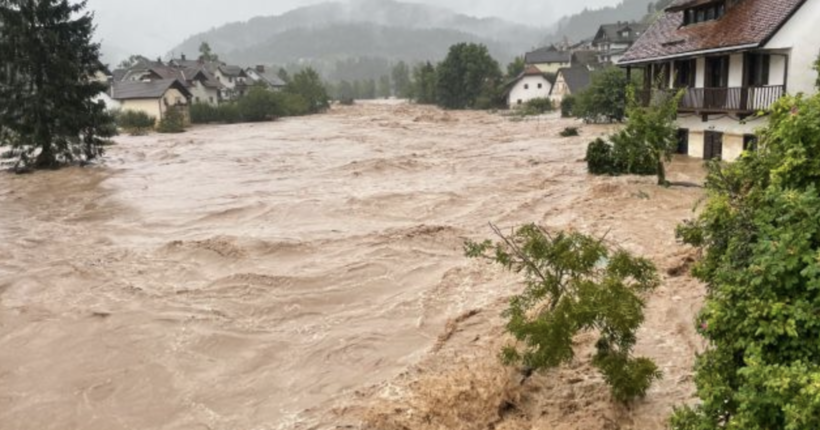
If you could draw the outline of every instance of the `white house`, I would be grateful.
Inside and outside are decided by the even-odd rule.
[[[533,99],[542,98],[547,99],[552,89],[552,85],[541,70],[535,66],[530,65],[516,79],[512,84],[508,96],[508,106],[511,108],[522,105]]]
[[[143,112],[155,118],[159,121],[165,117],[168,111],[175,109],[181,111],[185,117],[189,119],[189,110],[192,94],[182,82],[176,79],[166,79],[147,82],[129,80],[113,83],[111,98],[119,103],[123,111],[129,110]]]
[[[679,152],[695,157],[709,159],[718,157],[731,162],[755,143],[755,130],[766,124],[766,118],[754,114],[766,110],[784,94],[814,93],[817,74],[811,69],[820,48],[820,32],[815,27],[820,16],[820,0],[677,0],[626,53],[619,64],[630,73],[636,68],[643,70],[645,94],[672,89],[684,89],[685,93],[679,109],[680,144]]]
[[[222,65],[215,69],[214,75],[216,79],[223,87],[223,97],[229,99],[234,99],[243,96],[246,92],[250,82],[244,69],[238,66]]]

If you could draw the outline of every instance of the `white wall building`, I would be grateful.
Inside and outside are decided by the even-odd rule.
[[[706,159],[719,157],[728,161],[736,160],[744,150],[753,148],[756,141],[755,131],[766,124],[766,117],[759,117],[756,113],[764,112],[784,94],[814,93],[817,74],[812,68],[820,49],[820,33],[814,27],[820,14],[820,0],[678,0],[627,52],[619,64],[631,73],[635,67],[644,70],[644,91],[684,89],[685,93],[679,109],[680,144],[679,152]]]
[[[511,109],[524,104],[531,100],[541,98],[548,99],[552,89],[552,85],[541,70],[535,66],[528,66],[524,72],[514,81],[508,95],[508,105]]]

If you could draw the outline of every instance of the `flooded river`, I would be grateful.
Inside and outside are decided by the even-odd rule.
[[[180,135],[120,136],[103,166],[18,176],[0,175],[0,430],[82,429],[284,429],[316,425],[329,427],[346,418],[328,412],[369,389],[372,393],[427,361],[448,320],[474,309],[492,308],[509,293],[505,277],[462,257],[463,239],[488,237],[490,220],[506,228],[528,222],[609,234],[622,245],[662,263],[680,253],[671,229],[688,214],[703,191],[686,186],[661,191],[649,179],[587,178],[582,160],[586,141],[611,130],[605,127],[584,127],[580,138],[560,138],[557,133],[572,121],[556,119],[516,122],[488,113],[450,112],[401,104],[363,104],[322,115],[261,124],[200,127]],[[692,382],[678,379],[691,365],[691,320],[701,292],[689,286],[685,293],[661,289],[643,349],[658,353],[674,398],[686,398]],[[703,180],[699,163],[681,162],[673,167],[672,180],[693,183]]]

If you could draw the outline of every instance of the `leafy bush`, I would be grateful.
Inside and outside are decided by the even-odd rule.
[[[706,302],[696,322],[699,333],[707,339],[710,347],[697,359],[695,379],[699,404],[676,411],[670,423],[675,430],[770,429],[820,429],[820,330],[817,311],[820,300],[820,159],[816,155],[820,149],[820,95],[808,98],[786,96],[774,105],[768,127],[761,132],[759,151],[745,153],[737,162],[730,164],[711,163],[707,181],[708,201],[698,218],[679,227],[678,235],[685,243],[701,248],[703,257],[694,268],[693,274],[708,285]]]
[[[530,112],[537,114],[542,114],[554,111],[555,107],[551,99],[545,98],[536,98],[530,100],[525,104],[524,109]]]
[[[285,113],[284,108],[281,104],[281,98],[271,91],[261,86],[255,86],[243,97],[238,100],[237,105],[241,118],[247,122],[258,122],[270,120],[274,118],[284,116]]]
[[[627,125],[624,129],[610,137],[611,143],[610,160],[604,160],[605,152],[599,142],[593,142],[588,149],[587,163],[589,172],[593,174],[604,174],[617,175],[624,174],[647,175],[657,175],[659,185],[667,185],[664,163],[669,161],[677,143],[677,128],[674,122],[682,92],[676,95],[661,93],[654,97],[651,105],[647,107],[640,106],[634,96],[634,92],[629,89],[629,113]]]
[[[588,164],[589,173],[596,175],[610,175],[616,173],[615,163],[612,145],[600,138],[599,138],[589,144],[586,155],[586,160]]]
[[[210,104],[198,102],[191,105],[190,110],[191,122],[194,124],[205,124],[217,122],[220,122],[219,107]]]
[[[579,136],[579,129],[576,127],[568,127],[566,128],[560,132],[560,136],[563,137],[572,137]]]
[[[144,135],[153,130],[156,124],[156,118],[151,116],[144,112],[131,110],[126,110],[116,114],[116,122],[119,127],[132,136]]]
[[[624,70],[613,66],[593,73],[590,86],[579,94],[572,110],[574,115],[588,122],[596,123],[603,122],[622,122],[626,116],[627,102],[627,89],[630,85]]]
[[[501,79],[501,73],[498,62],[492,58],[486,46],[478,44],[466,43],[459,43],[451,47],[445,60],[439,64],[436,70],[436,101],[439,106],[446,109],[461,109],[488,108],[495,104],[500,94],[498,90]]]
[[[562,99],[560,109],[561,107],[561,116],[564,118],[575,117],[574,111],[576,100],[575,96],[567,95]]]
[[[171,134],[176,133],[183,133],[185,130],[185,118],[180,109],[174,108],[169,108],[164,117],[157,126],[157,131],[160,133],[167,133]]]
[[[501,356],[506,365],[521,364],[532,370],[549,369],[568,363],[574,358],[573,339],[581,332],[599,333],[593,364],[604,376],[616,401],[625,403],[644,396],[653,381],[662,377],[656,366],[650,359],[632,357],[632,351],[637,340],[636,332],[644,320],[643,311],[646,305],[641,296],[660,285],[656,269],[649,260],[634,257],[624,250],[611,251],[601,240],[578,233],[559,233],[554,235],[534,225],[519,228],[509,237],[492,227],[501,240],[497,243],[488,240],[482,243],[468,242],[465,246],[467,257],[488,259],[515,273],[524,273],[524,293],[512,297],[509,308],[503,315],[508,319],[507,330],[519,343],[505,348]]]

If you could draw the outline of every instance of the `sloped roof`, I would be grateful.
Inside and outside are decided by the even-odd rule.
[[[598,57],[600,53],[599,51],[591,50],[579,50],[573,52],[572,57],[572,65],[597,66],[599,62]]]
[[[272,87],[283,87],[287,85],[277,74],[270,70],[267,70],[263,72],[257,71],[259,70],[254,70],[255,73],[260,76],[261,79],[268,85]]]
[[[239,66],[227,65],[223,65],[218,68],[224,75],[229,76],[235,76],[233,77],[244,75],[244,69]]]
[[[136,81],[130,81],[114,82],[112,94],[112,98],[116,100],[143,99],[160,99],[169,89],[174,88],[180,91],[187,97],[191,97],[191,93],[187,89],[178,79],[163,79],[148,82]]]
[[[591,72],[586,66],[575,66],[573,67],[559,69],[558,75],[563,75],[564,80],[571,93],[576,94],[589,86],[591,82]]]
[[[564,63],[570,63],[571,59],[571,53],[568,51],[559,51],[553,47],[544,47],[528,53],[525,56],[525,60],[526,64]]]
[[[636,23],[620,22],[615,24],[605,24],[600,27],[593,41],[594,45],[605,42],[616,43],[634,43],[641,35],[645,33],[649,26],[646,24]],[[629,30],[629,34],[626,38],[621,35],[625,30]]]
[[[702,0],[677,0],[626,53],[618,64],[634,64],[684,56],[702,51],[713,50],[751,49],[764,45],[790,18],[807,0],[743,0],[728,9],[722,19],[683,27],[684,13],[680,7],[685,7]]]

